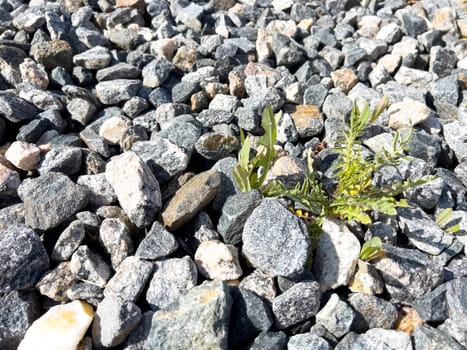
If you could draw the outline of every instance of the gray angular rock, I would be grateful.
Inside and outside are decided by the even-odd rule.
[[[287,335],[284,332],[280,331],[278,332],[262,332],[259,336],[255,338],[254,342],[248,348],[248,350],[261,350],[265,349],[274,350],[282,350],[286,346],[288,339]]]
[[[223,282],[215,281],[210,282],[206,281],[201,285],[192,289],[184,296],[182,296],[179,306],[167,311],[161,310],[156,312],[153,317],[153,326],[148,337],[148,343],[150,348],[155,349],[165,348],[176,349],[206,349],[221,350],[227,347],[228,320],[230,316],[231,300],[227,285]]]
[[[443,324],[439,325],[437,329],[449,335],[455,339],[460,344],[465,347],[467,347],[467,332],[464,328],[460,326],[455,322],[450,319],[447,319]]]
[[[41,135],[51,127],[51,123],[46,119],[34,119],[25,125],[20,128],[16,136],[16,140],[21,141],[32,143],[36,143],[36,142],[41,136]],[[0,141],[2,137],[3,131],[5,127],[3,119],[0,122]]]
[[[111,264],[114,270],[116,270],[121,262],[127,257],[132,254],[134,250],[132,237],[129,228],[122,220],[114,218],[107,218],[102,221],[99,231],[99,241],[106,251],[110,256]]]
[[[77,180],[77,184],[82,186],[87,189],[89,194],[89,198],[88,202],[90,206],[97,208],[101,206],[113,204],[117,199],[117,197],[112,187],[108,181],[107,181],[104,172],[99,174],[91,175],[83,175],[79,176]]]
[[[430,54],[429,71],[436,74],[440,77],[445,77],[451,74],[451,71],[455,68],[457,61],[456,55],[454,51],[440,46],[433,46],[430,50]]]
[[[39,165],[37,169],[41,175],[50,172],[57,172],[62,173],[69,176],[75,174],[79,171],[81,167],[82,153],[81,149],[76,147],[55,147],[48,151],[44,156]]]
[[[106,158],[110,157],[112,154],[110,150],[108,145],[102,137],[96,132],[89,127],[87,127],[82,131],[81,131],[79,135],[80,139],[84,142],[89,149],[90,150],[97,153],[103,157]]]
[[[49,259],[46,251],[38,235],[31,229],[23,225],[17,225],[5,229],[0,232],[0,292],[5,293],[15,290],[29,289],[36,283],[41,276],[49,267]]]
[[[310,333],[300,334],[294,335],[289,338],[287,345],[287,350],[305,350],[309,349],[324,350],[332,350],[331,346],[325,339]]]
[[[446,296],[447,289],[448,283],[444,283],[431,291],[416,299],[412,304],[413,308],[414,307],[421,319],[427,322],[441,322],[446,320],[449,316],[448,311],[448,306]]]
[[[239,285],[241,287],[251,291],[262,298],[271,301],[275,298],[277,293],[274,279],[265,273],[259,270],[255,270],[250,274],[243,278]]]
[[[101,103],[108,105],[117,104],[121,102],[126,101],[135,96],[136,96],[141,86],[141,81],[132,79],[117,79],[113,80],[99,82],[96,86],[96,94]]]
[[[413,349],[410,337],[410,335],[404,332],[393,330],[389,330],[378,328],[374,328],[369,330],[365,333],[358,336],[355,341],[352,345],[351,350],[369,350],[381,348],[386,350],[411,350]]]
[[[137,249],[135,255],[142,259],[151,260],[157,260],[166,257],[175,251],[178,247],[178,243],[174,236],[163,227],[159,222],[155,221],[143,239],[139,244]]]
[[[174,67],[163,55],[158,55],[142,69],[143,85],[152,88],[156,88],[162,85],[166,81]]]
[[[117,64],[101,69],[96,72],[96,79],[99,81],[105,81],[119,79],[133,79],[138,78],[140,74],[140,70],[134,66],[130,64],[126,63],[117,63]]]
[[[59,225],[68,218],[87,205],[88,194],[84,188],[76,184],[65,175],[54,172],[50,172],[36,178],[24,180],[18,189],[18,194],[25,206],[25,218],[26,222],[30,227],[42,230],[47,230]]]
[[[319,309],[321,296],[321,292],[319,283],[313,281],[299,282],[283,293],[272,300],[272,311],[274,316],[276,328],[283,329],[291,326],[308,319],[316,315]]]
[[[245,223],[242,236],[243,242],[243,254],[252,265],[257,268],[274,276],[289,276],[303,271],[310,249],[310,242],[307,229],[303,222],[284,207],[275,199],[265,198],[261,203],[251,214]]]
[[[104,287],[111,276],[112,272],[111,267],[104,261],[100,255],[90,249],[86,246],[80,246],[73,254],[70,261],[70,271],[79,279],[102,288]]]
[[[445,349],[460,350],[465,349],[464,346],[460,345],[456,340],[447,334],[428,325],[423,325],[416,328],[413,333],[414,343],[415,350],[428,349]]]
[[[464,292],[465,284],[467,281],[467,277],[460,277],[455,279],[448,285],[447,290],[446,297],[450,318],[455,322],[461,327],[466,328],[467,326],[467,298]]]
[[[351,330],[352,325],[355,321],[357,315],[353,309],[348,304],[341,300],[337,294],[333,293],[326,304],[316,315],[316,322],[325,327],[328,332],[338,338],[342,337]]]
[[[327,96],[322,107],[323,112],[327,118],[334,119],[346,120],[353,108],[353,102],[345,94],[340,91],[335,92],[335,93],[327,95]]]
[[[464,124],[459,121],[454,121],[443,125],[443,132],[446,142],[449,146],[454,152],[459,162],[467,161],[467,148],[466,146],[467,142],[464,140],[467,140],[467,129]]]
[[[166,309],[172,305],[176,304],[181,296],[196,285],[197,281],[197,269],[195,264],[190,257],[186,256],[183,258],[176,258],[159,261],[154,263],[154,272],[147,291],[146,299],[151,308],[154,310]]]
[[[39,111],[35,106],[22,98],[12,93],[8,92],[3,92],[0,96],[0,115],[13,123],[17,123],[29,120],[35,118]]]
[[[195,147],[195,143],[201,135],[202,131],[198,126],[193,123],[187,121],[179,120],[176,119],[169,123],[165,124],[161,131],[157,133],[153,133],[151,136],[164,138],[168,140],[179,147],[190,157]]]
[[[204,134],[199,137],[195,144],[195,148],[198,153],[207,159],[214,160],[218,160],[227,157],[237,150],[240,146],[237,137],[221,132],[209,132]]]
[[[276,58],[277,65],[293,66],[304,62],[305,57],[304,52],[300,47],[294,40],[287,36],[283,34],[274,31],[272,35],[271,46]]]
[[[81,66],[93,70],[101,69],[106,67],[110,64],[111,60],[111,56],[109,50],[106,48],[101,46],[97,46],[92,48],[77,55],[73,56],[73,64]]]
[[[142,317],[140,308],[137,305],[130,301],[125,301],[117,297],[107,297],[101,302],[100,302],[95,312],[92,327],[92,337],[94,345],[99,348],[106,347],[112,347],[123,343],[127,337],[138,324]]]
[[[75,97],[68,102],[66,107],[71,116],[71,119],[79,123],[84,126],[88,124],[93,118],[97,110],[96,105],[91,101],[87,99],[83,98]]]
[[[102,288],[96,285],[90,283],[84,282],[77,282],[70,287],[66,292],[67,297],[71,300],[83,300],[87,302],[96,307],[101,302],[104,297]]]
[[[143,313],[140,321],[130,334],[124,344],[123,347],[124,350],[143,350],[148,348],[147,342],[148,338],[152,325],[153,316],[154,312],[152,311],[148,311]]]
[[[11,169],[7,167],[0,163],[0,198],[11,197],[9,196],[17,197],[17,190],[21,183],[21,180],[17,171]]]
[[[158,181],[149,168],[134,152],[128,151],[111,159],[107,164],[105,174],[107,180],[114,190],[116,194],[121,206],[130,219],[132,223],[139,227],[145,227],[151,225],[155,218],[155,216],[161,207],[161,195]]]
[[[34,57],[35,61],[43,65],[47,70],[51,70],[57,67],[63,67],[70,71],[73,64],[73,51],[71,45],[67,41],[63,40],[53,39],[53,40],[34,43],[31,48],[31,55]]]
[[[57,240],[53,248],[50,256],[52,260],[59,261],[64,261],[69,260],[73,253],[78,248],[85,237],[85,226],[80,220],[72,221],[60,235]]]
[[[188,167],[189,158],[183,149],[164,138],[152,135],[150,141],[138,141],[133,144],[132,149],[146,164],[151,170],[160,184],[164,184],[170,181],[174,177],[184,171]]]
[[[246,221],[251,212],[260,204],[262,197],[258,191],[252,191],[244,193],[239,193],[228,197],[222,209],[222,213],[217,226],[217,230],[222,237],[224,242],[230,244],[237,244],[241,242],[243,228]]]
[[[363,333],[369,329],[375,328],[390,329],[394,329],[398,315],[397,308],[392,304],[381,298],[372,295],[368,295],[360,293],[352,293],[347,300],[355,311],[356,317],[352,325],[352,329],[360,333]]]
[[[25,211],[23,202],[18,204],[14,204],[0,209],[0,230],[4,230],[10,227],[14,226],[18,226],[25,225],[25,221],[24,212]]]
[[[67,290],[73,286],[78,280],[71,271],[70,266],[70,262],[61,262],[53,269],[45,273],[37,283],[35,287],[41,294],[55,301],[64,302],[69,301],[69,300],[66,294]]]
[[[153,270],[153,263],[141,259],[141,258],[133,256],[129,256],[122,261],[116,270],[116,272],[108,282],[103,292],[105,297],[115,296],[127,301],[136,302],[146,285],[146,284],[150,277]]]

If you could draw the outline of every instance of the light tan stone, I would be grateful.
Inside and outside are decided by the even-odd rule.
[[[456,28],[456,20],[455,22],[456,15],[454,10],[450,7],[443,7],[435,10],[432,22],[433,26],[433,29],[442,31],[447,32]]]
[[[40,89],[46,89],[49,83],[48,75],[47,75],[46,71],[42,68],[30,58],[26,58],[19,66],[20,71],[23,82],[28,83]]]
[[[423,122],[429,118],[431,112],[430,108],[423,103],[409,98],[404,98],[403,101],[392,104],[388,109],[389,121],[388,126],[393,129],[397,130],[414,126]]]
[[[237,280],[243,274],[238,257],[238,251],[236,247],[232,245],[228,245],[216,240],[211,240],[209,241],[205,241],[200,244],[195,254],[195,261],[201,274],[210,279],[229,280]]]
[[[140,10],[144,10],[145,6],[145,1],[143,0],[116,0],[116,7],[128,7],[135,8]]]
[[[358,81],[358,79],[356,75],[353,71],[352,69],[346,68],[342,68],[331,73],[331,78],[333,82],[335,87],[339,88],[342,92],[346,94],[347,93],[355,86]]]
[[[151,42],[150,49],[151,53],[154,55],[160,55],[164,56],[167,60],[172,60],[176,51],[177,47],[176,46],[175,40],[171,38],[163,38],[156,41]]]
[[[99,130],[99,135],[105,140],[109,143],[114,144],[118,144],[126,130],[130,127],[131,121],[125,118],[121,117],[111,117],[104,121]]]
[[[396,330],[404,332],[412,335],[414,330],[419,326],[425,324],[415,309],[407,306],[404,306],[400,312],[400,315],[397,321],[396,326]]]
[[[29,143],[21,141],[15,141],[9,147],[5,154],[6,159],[19,169],[26,170],[34,170],[36,167],[40,159],[40,149],[34,144]]]
[[[398,55],[388,54],[379,59],[378,64],[382,66],[389,74],[392,74],[396,72],[399,67],[402,60],[401,56]]]

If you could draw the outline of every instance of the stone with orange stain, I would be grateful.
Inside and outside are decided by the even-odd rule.
[[[143,0],[116,0],[116,7],[129,7],[138,9],[142,11],[144,11],[145,5],[145,1]]]
[[[75,350],[81,340],[84,336],[93,319],[94,312],[92,306],[82,301],[74,301],[67,304],[54,306],[32,324],[18,348],[18,350]]]
[[[298,105],[295,112],[290,115],[294,123],[300,138],[307,138],[315,136],[321,133],[324,126],[324,122],[323,117],[320,111],[318,106],[310,105]]]
[[[355,86],[358,81],[358,79],[356,75],[353,71],[352,69],[346,68],[342,68],[331,73],[331,78],[334,84],[334,86],[342,90],[342,92],[346,94],[347,93]]]
[[[443,7],[435,10],[432,22],[433,26],[433,29],[442,31],[443,32],[447,32],[451,30],[456,30],[456,21],[455,23],[456,15],[455,10],[451,7]]]
[[[354,292],[358,292],[369,295],[381,294],[383,292],[384,284],[381,278],[375,268],[371,265],[363,261],[359,260],[357,264],[358,264],[358,269],[354,276],[349,284],[349,289]]]
[[[398,319],[396,323],[396,330],[404,332],[412,336],[414,330],[419,326],[425,324],[415,309],[407,306],[403,306],[401,310],[399,310],[399,315]]]

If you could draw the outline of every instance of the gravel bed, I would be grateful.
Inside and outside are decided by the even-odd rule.
[[[461,0],[216,0],[191,2],[186,0],[1,0],[0,5],[0,350],[143,349],[358,350],[467,349],[467,38],[467,4]],[[305,222],[287,208],[293,203],[282,198],[264,198],[259,191],[240,192],[231,173],[240,147],[240,128],[256,137],[262,135],[261,114],[266,105],[284,113],[277,123],[277,160],[267,176],[293,185],[305,175],[308,151],[314,152],[316,171],[325,180],[332,175],[336,141],[355,104],[376,106],[384,95],[390,99],[388,108],[362,138],[364,153],[370,155],[390,146],[396,134],[414,128],[408,152],[397,167],[387,167],[373,177],[376,183],[433,176],[431,181],[403,193],[411,207],[399,209],[395,217],[372,213],[372,225],[347,224],[333,217],[324,218],[319,241],[314,251]],[[358,259],[363,242],[373,237],[381,237],[384,254],[368,262]],[[435,222],[437,215],[448,207],[453,210],[448,227],[459,223],[460,230],[453,235]]]

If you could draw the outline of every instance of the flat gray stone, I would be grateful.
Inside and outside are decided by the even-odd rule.
[[[101,103],[108,105],[117,104],[121,102],[126,101],[135,96],[136,96],[141,86],[141,80],[123,79],[116,79],[98,83],[96,86],[96,94]]]
[[[149,232],[147,232],[145,236],[138,246],[135,255],[142,259],[151,260],[157,260],[166,257],[175,251],[178,247],[178,243],[174,236],[169,232],[157,221],[155,221],[152,226]]]
[[[428,325],[423,325],[418,327],[414,330],[413,335],[415,350],[424,349],[440,349],[461,350],[466,348],[457,342],[454,338],[447,334]]]
[[[369,295],[361,293],[352,293],[347,300],[355,311],[356,315],[356,318],[352,326],[352,329],[360,333],[362,333],[372,328],[393,329],[395,325],[398,315],[397,308],[392,304],[383,299],[373,295]]]
[[[322,350],[332,350],[331,346],[325,339],[310,333],[300,334],[294,335],[289,338],[287,345],[287,350],[305,350],[309,349]]]

